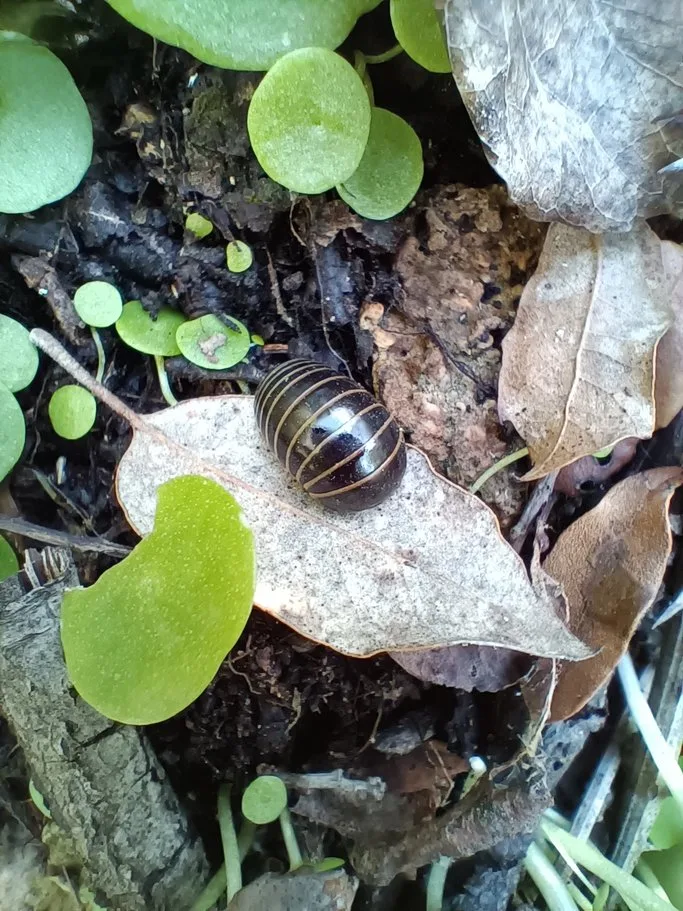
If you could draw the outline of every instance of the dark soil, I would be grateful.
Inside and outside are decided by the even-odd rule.
[[[93,344],[68,308],[68,298],[83,281],[101,277],[118,285],[126,299],[139,299],[152,309],[171,301],[189,316],[212,311],[237,317],[267,341],[338,364],[341,356],[358,380],[370,386],[371,340],[358,330],[358,307],[368,289],[389,306],[396,302],[392,260],[400,225],[367,225],[363,233],[346,230],[312,256],[306,240],[325,200],[295,201],[263,176],[251,155],[245,131],[246,98],[257,77],[214,70],[127,27],[105,4],[97,3],[70,24],[85,38],[76,51],[75,33],[63,25],[60,52],[88,101],[95,127],[96,160],[82,186],[66,201],[24,218],[0,217],[0,310],[29,325],[48,328],[91,370],[96,362]],[[516,754],[526,716],[516,687],[496,695],[470,694],[420,683],[386,657],[354,661],[306,641],[257,611],[209,689],[184,714],[147,730],[179,793],[185,798],[214,860],[218,861],[219,841],[214,820],[217,783],[228,780],[243,785],[262,765],[297,771],[348,768],[380,732],[408,723],[431,729],[461,756],[483,755],[489,763],[506,762]],[[113,472],[131,437],[128,428],[102,406],[93,432],[73,444],[54,436],[45,409],[51,392],[64,381],[62,372],[44,358],[38,378],[19,397],[27,418],[28,436],[24,458],[0,510],[8,513],[13,499],[19,515],[40,525],[86,535],[95,532],[120,544],[136,543],[113,494]],[[482,187],[495,181],[451,77],[429,75],[403,56],[371,70],[377,103],[402,115],[416,128],[426,151],[425,189],[449,182]],[[125,348],[113,332],[105,332],[108,388],[142,413],[163,407],[151,361]],[[245,364],[225,375],[209,376],[179,361],[168,366],[179,399],[234,390],[233,378],[253,384],[279,355],[256,349]],[[385,10],[380,9],[349,39],[348,46],[376,54],[391,45],[391,33]],[[211,218],[219,231],[201,245],[183,243],[183,207],[190,204]],[[253,246],[256,266],[243,275],[232,275],[224,268],[224,244],[235,235]],[[573,741],[570,726],[559,726],[556,777],[586,738],[586,728]],[[408,885],[402,896],[365,891],[365,907],[407,907],[420,891]],[[91,583],[112,563],[108,557],[81,554],[77,560],[83,585]],[[502,864],[486,856],[469,865],[469,872],[493,874]],[[30,288],[48,272],[52,290],[45,301]]]

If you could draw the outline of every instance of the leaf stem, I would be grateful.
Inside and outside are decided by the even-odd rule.
[[[226,891],[227,884],[226,866],[224,862],[202,891],[191,907],[189,911],[210,911]],[[237,840],[240,863],[244,860],[253,843],[256,830],[256,825],[249,820],[244,819]]]
[[[294,871],[303,865],[303,860],[291,819],[291,814],[286,806],[279,817],[280,825],[290,865],[290,871]]]
[[[233,820],[230,802],[230,787],[222,784],[218,793],[218,807],[217,811],[225,862],[225,870],[227,890],[228,905],[237,892],[242,888],[242,878],[238,842]]]
[[[646,746],[660,774],[676,803],[683,817],[683,773],[672,750],[657,723],[640,686],[630,655],[626,654],[619,663],[617,669],[629,710],[642,736]]]
[[[378,55],[368,55],[364,54],[364,57],[367,64],[375,65],[387,62],[394,58],[404,51],[401,45],[397,43],[397,44],[388,50]]]
[[[98,365],[95,379],[97,383],[102,383],[104,375],[105,365],[105,354],[100,335],[99,334],[96,328],[91,326],[90,328],[97,352],[98,360]]]
[[[165,369],[163,356],[159,355],[154,355],[154,359],[156,367],[162,394],[164,398],[170,406],[178,405],[178,401],[175,397],[170,387],[169,381]]]
[[[497,473],[509,465],[529,454],[529,448],[525,447],[507,455],[492,465],[485,471],[480,476],[469,488],[470,494],[476,494],[487,481]]]
[[[452,862],[452,858],[442,855],[432,864],[429,872],[427,881],[426,904],[426,911],[442,911],[444,891],[447,875]]]
[[[561,876],[536,842],[532,842],[527,852],[524,863],[527,872],[543,897],[550,911],[578,911],[578,907],[567,889]]]

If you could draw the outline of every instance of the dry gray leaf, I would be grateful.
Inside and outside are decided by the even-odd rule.
[[[557,611],[563,609],[539,582],[532,587],[522,561],[502,538],[494,515],[480,500],[435,474],[426,458],[417,450],[409,450],[407,471],[401,490],[382,506],[361,514],[343,516],[327,512],[294,486],[260,440],[253,416],[253,399],[247,395],[193,399],[145,418],[150,430],[138,431],[120,463],[117,478],[118,497],[133,526],[143,535],[152,529],[157,487],[174,476],[196,473],[213,478],[235,495],[255,536],[259,578],[254,603],[304,635],[350,655],[368,656],[381,651],[425,648],[471,642],[510,648],[536,655],[577,659],[587,657],[588,649],[568,632]]]
[[[534,466],[524,480],[536,479],[628,437],[648,438],[653,432],[655,420],[653,393],[655,348],[672,322],[671,297],[672,276],[663,265],[661,242],[645,222],[638,222],[628,234],[593,235],[582,229],[556,224],[550,227],[536,272],[523,291],[515,323],[503,341],[503,359],[499,385],[499,415],[511,421],[528,446]]]
[[[635,218],[670,211],[676,191],[677,175],[656,172],[683,154],[683,135],[667,115],[683,107],[682,69],[683,20],[680,0],[630,0],[617,4],[601,0],[503,0],[499,4],[486,0],[446,0],[445,18],[454,77],[494,167],[507,183],[511,197],[536,219],[562,221],[594,231],[627,230]]]

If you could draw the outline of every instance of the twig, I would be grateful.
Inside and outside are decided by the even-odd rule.
[[[61,531],[42,527],[21,519],[8,517],[0,515],[0,530],[12,534],[20,535],[42,543],[70,548],[81,551],[105,553],[115,557],[124,558],[131,552],[132,548],[110,542],[103,538],[74,535]]]

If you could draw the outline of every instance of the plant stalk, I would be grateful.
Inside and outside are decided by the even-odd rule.
[[[242,887],[242,878],[238,842],[233,820],[230,802],[230,786],[222,785],[219,790],[218,797],[218,818],[224,854],[228,905],[234,896]]]

